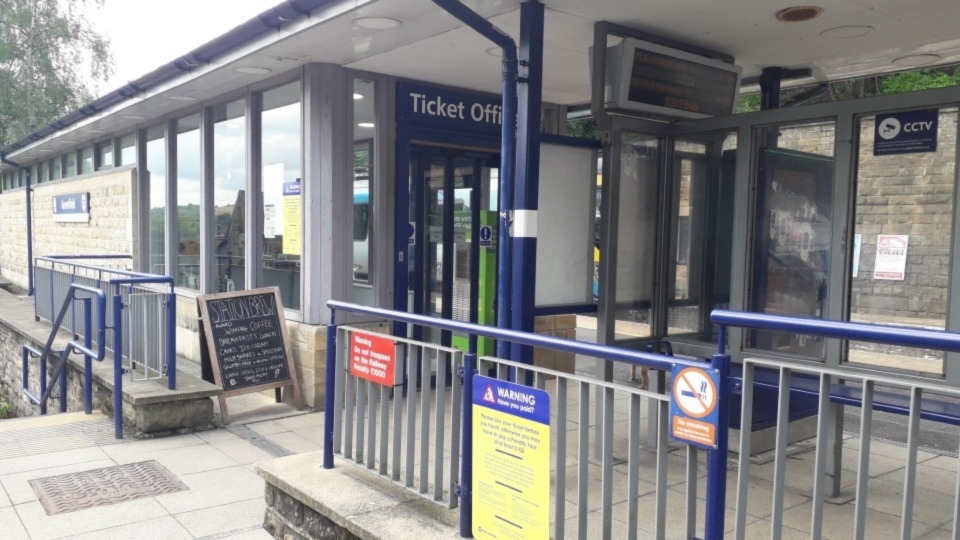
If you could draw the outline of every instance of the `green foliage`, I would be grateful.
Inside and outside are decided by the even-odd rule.
[[[593,118],[579,118],[581,119],[568,120],[567,125],[568,136],[572,137],[600,141],[601,139],[601,132],[596,122]]]
[[[112,61],[107,38],[95,32],[83,13],[87,7],[102,5],[103,0],[1,0],[0,5],[0,146],[4,146],[21,138],[61,116],[84,105],[95,97],[88,84],[105,81],[112,71]]]
[[[879,94],[894,94],[928,89],[960,86],[960,68],[955,68],[952,72],[941,69],[928,69],[898,73],[882,78],[879,82]]]
[[[759,94],[740,95],[735,108],[735,113],[741,113],[759,111],[760,109],[761,98]]]
[[[14,417],[13,416],[13,409],[12,405],[8,402],[0,398],[0,420]]]

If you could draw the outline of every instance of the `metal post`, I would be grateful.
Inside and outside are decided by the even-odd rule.
[[[323,469],[330,469],[334,468],[334,456],[335,398],[336,375],[337,369],[336,341],[337,327],[335,323],[335,310],[331,310],[331,323],[327,327],[327,355],[325,397],[324,424]]]
[[[463,397],[461,412],[462,416],[461,449],[461,471],[460,475],[461,483],[459,488],[460,504],[460,536],[466,538],[472,537],[472,416],[473,388],[473,378],[475,373],[476,355],[472,353],[464,355],[463,368]]]
[[[83,397],[85,414],[92,414],[92,359],[88,354],[84,353]],[[91,298],[82,298],[81,302],[83,306],[84,320],[84,345],[87,350],[91,350],[92,336]]]
[[[172,291],[167,297],[167,360],[168,390],[176,390],[176,296]]]
[[[38,396],[40,397],[40,409],[41,415],[47,415],[47,403],[44,397],[47,386],[47,360],[46,355],[42,354],[40,356],[40,383]],[[44,351],[48,350],[45,346]]]
[[[513,207],[514,177],[515,171],[517,87],[518,68],[516,43],[507,34],[457,0],[434,0],[432,1],[459,20],[502,48],[503,54],[502,72],[503,78],[501,140],[501,157],[499,201],[500,220],[498,234],[497,319],[497,328],[510,328],[510,288],[512,272],[512,248],[510,236],[511,214]],[[510,344],[498,340],[497,347],[497,355],[502,358],[509,358]]]
[[[723,538],[726,491],[729,420],[729,384],[730,356],[723,354],[713,354],[711,361],[711,368],[716,371],[719,377],[717,410],[718,414],[717,437],[717,449],[708,451],[707,462],[706,509],[705,516],[705,540],[719,540]]]
[[[122,380],[123,372],[122,351],[123,347],[122,332],[122,314],[123,304],[119,286],[116,286],[113,301],[114,358],[113,398],[115,437],[119,439],[124,437],[122,429],[123,423],[123,403]]]
[[[512,272],[511,297],[511,329],[529,332],[534,332],[536,277],[536,262],[537,238],[536,224],[538,201],[542,103],[542,83],[544,16],[544,5],[535,0],[530,0],[521,4],[520,39],[520,65],[521,75],[518,86],[517,123],[517,138],[519,142],[516,159],[517,174],[515,179],[514,198],[515,217],[523,213],[533,230],[515,230],[512,242],[513,259],[511,264],[522,271]],[[529,364],[533,364],[533,348],[514,344],[511,350],[513,359]],[[519,221],[515,219],[515,225],[520,225]]]

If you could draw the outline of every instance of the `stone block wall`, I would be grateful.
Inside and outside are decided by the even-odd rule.
[[[136,256],[138,243],[136,231],[138,226],[136,169],[131,167],[124,167],[36,185],[33,189],[33,256],[64,254],[120,254]],[[0,240],[0,275],[23,288],[28,287],[27,264],[26,207],[25,190],[19,189],[3,192],[0,196],[0,226],[5,231]],[[84,192],[90,193],[90,223],[54,223],[53,218],[53,196]],[[132,264],[136,267],[135,258]]]

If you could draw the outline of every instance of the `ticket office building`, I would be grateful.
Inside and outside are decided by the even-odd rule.
[[[171,84],[133,115],[117,110],[6,154],[25,168],[3,167],[0,200],[5,231],[23,231],[27,172],[33,182],[33,228],[35,254],[128,253],[139,270],[174,277],[179,295],[178,350],[188,358],[199,358],[194,298],[199,294],[275,285],[280,288],[308,404],[319,405],[323,387],[325,302],[334,299],[468,319],[456,302],[464,294],[455,223],[496,209],[500,144],[495,96],[396,77],[348,69],[338,65],[310,63],[247,85],[243,71],[195,76],[194,81],[232,90],[200,100]],[[611,116],[600,181],[584,179],[593,193],[581,251],[596,252],[596,300],[537,306],[556,326],[557,314],[595,311],[600,342],[636,347],[668,340],[677,353],[708,357],[715,335],[707,317],[713,307],[960,330],[953,303],[956,265],[957,106],[960,89],[948,89],[670,123]],[[920,376],[960,379],[949,356],[938,352],[880,349],[795,336],[733,333],[734,354],[763,354],[797,360],[881,366]],[[936,147],[908,154],[878,155],[873,148],[878,116],[915,110],[934,111]],[[27,283],[26,238],[17,232],[0,240],[0,273],[24,287]],[[52,223],[51,194],[90,192],[90,224]],[[544,104],[541,126],[545,133],[564,134],[567,104]],[[406,108],[435,117],[471,117],[472,127],[449,128],[406,115]],[[465,109],[425,94],[447,91],[477,98],[482,107]],[[407,205],[408,231],[398,235],[397,204]]]

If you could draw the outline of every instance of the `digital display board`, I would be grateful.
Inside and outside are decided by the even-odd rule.
[[[701,118],[731,114],[737,97],[742,68],[732,64],[636,39],[625,39],[622,43],[609,49],[607,60],[607,107],[671,118]]]

